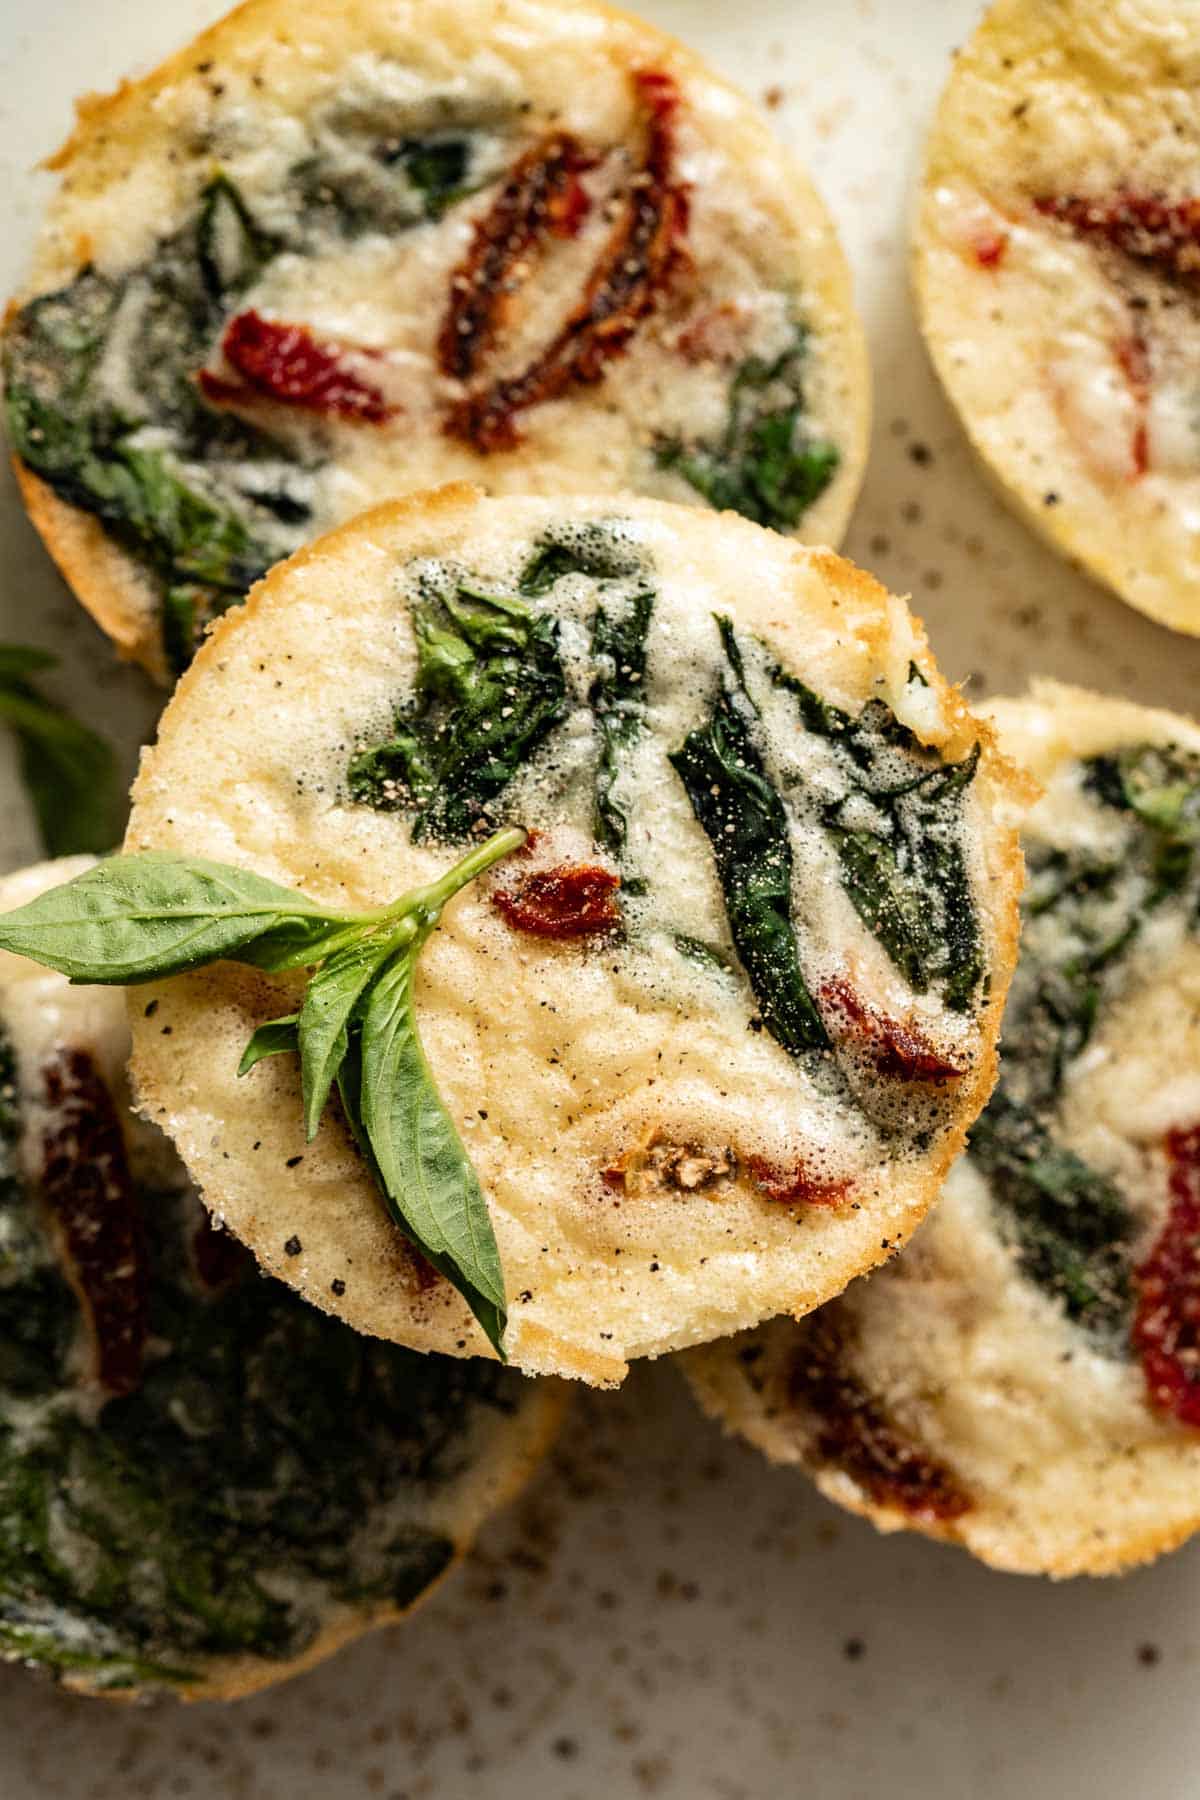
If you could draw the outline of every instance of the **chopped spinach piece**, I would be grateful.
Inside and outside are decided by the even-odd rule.
[[[435,221],[488,180],[485,133],[465,127],[436,129],[418,135],[386,136],[381,116],[365,120],[346,117],[325,132],[320,148],[291,170],[307,236],[333,232],[349,240],[371,232],[392,234],[411,229],[425,220]]]
[[[751,356],[739,365],[729,387],[726,424],[716,442],[687,442],[678,438],[662,438],[655,451],[659,466],[677,473],[715,508],[733,510],[758,523],[784,530],[793,530],[834,478],[841,454],[830,441],[812,436],[807,429],[804,368],[807,352],[807,330],[798,325],[791,342],[774,358]]]
[[[625,813],[614,797],[614,787],[620,772],[622,758],[642,728],[644,713],[643,689],[646,661],[646,639],[655,600],[653,590],[643,589],[634,594],[620,613],[600,605],[592,620],[591,653],[596,672],[588,695],[600,744],[595,791],[595,835],[598,842],[619,858],[624,851],[628,827]]]
[[[266,265],[281,248],[281,243],[258,227],[233,183],[223,176],[217,176],[205,190],[197,224],[197,250],[202,277],[212,298],[219,302],[238,295],[254,283]]]
[[[750,726],[756,712],[746,690],[741,656],[729,620],[718,620],[727,668],[706,723],[691,733],[669,759],[683,783],[696,818],[710,839],[733,941],[768,1030],[792,1055],[829,1048],[829,1037],[801,970],[791,915],[792,850],[783,800],[767,778]]]
[[[15,453],[66,502],[94,515],[143,566],[163,594],[186,588],[188,605],[176,600],[164,610],[165,647],[175,668],[188,661],[202,623],[231,604],[283,554],[298,544],[312,511],[296,488],[294,460],[266,433],[206,405],[192,377],[212,350],[230,299],[254,279],[280,245],[257,227],[229,180],[218,176],[204,192],[196,218],[158,246],[146,263],[118,282],[88,267],[67,287],[22,307],[6,328],[4,351],[7,423]],[[105,378],[106,356],[124,359],[115,386]]]
[[[566,712],[566,683],[558,649],[558,621],[536,614],[518,598],[486,593],[467,581],[440,592],[428,587],[412,609],[418,656],[416,701],[397,714],[392,738],[353,757],[347,770],[350,798],[381,810],[415,810],[413,840],[462,841],[483,821],[490,821],[507,786]]]
[[[394,151],[388,151],[384,159],[388,164],[399,163],[411,184],[422,197],[426,216],[431,219],[440,218],[447,209],[470,192],[469,179],[473,145],[469,137],[458,134],[403,139]]]
[[[598,581],[615,580],[638,575],[642,567],[640,559],[602,524],[589,523],[560,536],[548,536],[537,545],[518,578],[518,592],[529,598],[544,597],[564,575],[578,574]]]
[[[1130,811],[1153,834],[1155,843],[1151,891],[1145,904],[1150,909],[1186,885],[1194,867],[1196,845],[1200,842],[1200,755],[1172,746],[1142,745],[1125,749],[1113,755],[1090,758],[1084,779],[1101,799],[1118,810]]]
[[[0,1042],[0,1651],[113,1687],[179,1685],[203,1674],[203,1659],[220,1654],[286,1659],[302,1652],[334,1605],[409,1604],[447,1565],[454,1547],[440,1531],[409,1522],[412,1499],[459,1475],[472,1420],[516,1405],[520,1381],[493,1363],[421,1356],[352,1331],[257,1272],[245,1254],[234,1255],[215,1289],[198,1278],[195,1244],[210,1227],[190,1193],[142,1192],[150,1268],[150,1328],[161,1352],[147,1362],[139,1389],[96,1410],[75,1402],[81,1332],[78,1301],[58,1268],[36,1192],[24,1184],[16,1164],[17,1100],[12,1049]]]
[[[1132,1216],[1115,1184],[1054,1141],[1047,1127],[1027,1108],[1009,1098],[1001,1088],[973,1129],[970,1138],[970,1153],[989,1178],[992,1194],[1013,1228],[1022,1268],[1031,1280],[1061,1300],[1068,1317],[1090,1331],[1104,1335],[1116,1334],[1126,1322],[1130,1300],[1129,1241],[1134,1232]]]
[[[855,718],[822,698],[777,665],[771,669],[771,682],[795,701],[804,729],[834,745],[848,788],[846,795],[823,805],[822,822],[837,852],[848,898],[915,992],[939,985],[947,1005],[957,1011],[969,1010],[984,973],[983,949],[962,840],[961,802],[977,771],[980,752],[978,744],[960,763],[948,764],[922,744],[882,700],[871,700]]]
[[[1055,1140],[1055,1113],[1069,1070],[1089,1042],[1101,1012],[1119,990],[1126,961],[1151,914],[1172,904],[1180,908],[1191,931],[1196,930],[1199,867],[1193,851],[1200,834],[1200,758],[1188,752],[1147,744],[1084,760],[1079,771],[1083,792],[1101,807],[1126,816],[1125,841],[1100,851],[1032,843],[1026,847],[1031,880],[1023,904],[1023,947],[1005,1017],[999,1085],[970,1138],[970,1155],[985,1172],[1002,1220],[1014,1234],[1024,1271],[1061,1302],[1070,1318],[1102,1338],[1126,1327],[1132,1300],[1130,1263],[1136,1218],[1116,1184]]]
[[[731,971],[731,962],[726,952],[718,946],[683,933],[675,933],[672,937],[673,944],[681,957],[713,972],[728,975]]]
[[[879,830],[849,830],[838,823],[843,806],[839,801],[826,815],[825,826],[840,859],[844,889],[859,915],[915,992],[927,990],[941,945],[935,917],[931,914],[926,893],[908,874],[892,838]]]
[[[1119,980],[1122,962],[1150,915],[1178,899],[1194,923],[1199,896],[1185,897],[1200,872],[1194,846],[1200,837],[1200,757],[1168,748],[1143,744],[1085,761],[1080,772],[1084,789],[1102,805],[1128,817],[1130,835],[1120,856],[1033,846],[1029,849],[1030,887],[1024,903],[1026,953],[1017,969],[1006,1025],[1004,1083],[1027,1104],[1043,1109],[1057,1098],[1068,1066],[1087,1044],[1107,990]]]

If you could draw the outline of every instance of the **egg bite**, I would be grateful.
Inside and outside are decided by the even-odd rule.
[[[1200,201],[1196,180],[1200,45],[1174,0],[1112,5],[1105,0],[997,0],[955,60],[930,133],[915,228],[914,277],[922,328],[938,373],[974,447],[1006,496],[1051,544],[1135,607],[1172,630],[1200,634],[1200,429],[1195,372],[1200,335]]]
[[[704,1406],[775,1459],[808,1470],[823,1493],[887,1531],[909,1529],[959,1544],[994,1568],[1055,1576],[1113,1573],[1176,1546],[1200,1526],[1200,1405],[1195,1246],[1200,1225],[1200,859],[1200,728],[1177,715],[1041,681],[1026,698],[989,707],[1003,746],[1044,784],[1023,836],[1029,871],[1021,951],[1003,1028],[1000,1081],[931,1215],[896,1261],[799,1325],[785,1320],[689,1357],[688,1374]]]
[[[496,826],[522,826],[529,841],[449,905],[421,957],[414,1004],[433,1080],[482,1186],[504,1269],[508,1354],[520,1368],[615,1384],[631,1362],[820,1304],[910,1235],[992,1086],[996,1035],[1015,946],[1019,811],[1027,788],[940,674],[907,607],[850,564],[738,519],[643,499],[492,498],[454,487],[371,511],[280,566],[214,632],[174,694],[137,780],[126,850],[204,857],[248,868],[334,907],[375,907],[434,877]],[[489,1348],[454,1288],[425,1267],[381,1208],[374,1181],[335,1108],[306,1145],[295,1058],[279,1056],[237,1075],[250,1032],[297,1007],[301,981],[225,962],[137,990],[131,1001],[135,1078],[146,1113],[172,1137],[212,1209],[275,1275],[357,1328],[423,1349],[482,1355]]]
[[[741,513],[812,542],[837,542],[861,480],[868,425],[868,366],[846,265],[825,207],[754,107],[669,36],[604,6],[531,0],[359,0],[347,4],[250,0],[149,75],[81,103],[75,131],[51,164],[61,178],[3,333],[7,416],[19,481],[33,520],[73,589],[120,650],[167,680],[187,662],[206,624],[281,557],[367,505],[449,479],[474,479],[496,492],[635,491]]]

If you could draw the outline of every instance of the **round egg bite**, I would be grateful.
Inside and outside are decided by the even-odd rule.
[[[915,236],[915,280],[922,326],[938,373],[984,463],[1025,517],[1060,550],[1142,612],[1179,631],[1200,634],[1200,448],[1194,371],[1200,347],[1199,41],[1173,0],[998,0],[955,60],[929,140]]]
[[[523,1481],[548,1441],[563,1403],[556,1383],[531,1383],[495,1365],[424,1357],[359,1336],[258,1274],[253,1259],[228,1235],[215,1231],[168,1143],[129,1110],[125,1074],[129,1035],[120,990],[71,987],[63,977],[0,953],[0,1475],[0,1656],[47,1669],[75,1690],[117,1698],[169,1692],[188,1699],[236,1698],[307,1668],[364,1631],[406,1614],[464,1552],[481,1524]],[[90,866],[72,857],[0,879],[0,909],[23,904]]]
[[[1200,1365],[1195,1247],[1200,1221],[1200,727],[1173,714],[1041,682],[1027,699],[990,707],[1003,747],[1045,784],[1023,838],[1029,872],[1021,950],[1004,1025],[999,1084],[931,1216],[896,1262],[802,1324],[782,1321],[687,1358],[688,1376],[705,1407],[776,1460],[802,1465],[827,1496],[888,1530],[911,1529],[961,1544],[995,1568],[1056,1576],[1113,1572],[1174,1547],[1200,1526]]]
[[[819,1305],[911,1233],[937,1189],[994,1080],[994,1043],[1015,949],[1022,782],[940,674],[908,609],[853,565],[740,520],[647,500],[492,498],[454,487],[373,510],[280,566],[216,627],[171,700],[137,780],[127,846],[245,866],[341,909],[387,902],[444,870],[495,824],[525,826],[529,843],[450,903],[417,968],[416,1012],[435,1082],[482,1184],[500,1250],[508,1301],[507,1353],[521,1369],[619,1383],[630,1362]],[[170,1134],[213,1210],[271,1271],[359,1329],[424,1349],[484,1355],[488,1347],[457,1292],[414,1255],[392,1223],[336,1109],[306,1145],[295,1059],[275,1057],[238,1079],[242,1047],[259,1023],[295,1011],[301,981],[223,963],[134,993],[134,1076],[147,1114]]]
[[[540,0],[250,0],[148,76],[80,105],[77,128],[51,165],[62,177],[4,332],[7,420],[30,515],[78,597],[120,648],[165,680],[187,662],[205,625],[281,557],[369,504],[450,479],[476,479],[496,492],[637,492],[739,512],[811,542],[837,542],[860,484],[868,433],[868,367],[846,264],[822,202],[753,106],[669,36],[604,6]]]

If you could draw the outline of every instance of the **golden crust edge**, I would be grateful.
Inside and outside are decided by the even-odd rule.
[[[951,1520],[940,1523],[915,1517],[895,1508],[875,1504],[841,1472],[811,1464],[783,1427],[775,1426],[733,1386],[744,1387],[738,1375],[728,1382],[720,1378],[731,1371],[712,1367],[703,1351],[680,1359],[685,1379],[702,1412],[720,1426],[724,1435],[753,1445],[772,1466],[800,1469],[825,1499],[870,1524],[883,1537],[901,1532],[961,1548],[986,1567],[999,1573],[1062,1580],[1084,1575],[1096,1577],[1115,1576],[1148,1563],[1182,1545],[1200,1529],[1200,1501],[1192,1517],[1130,1537],[1116,1547],[1100,1551],[1071,1551],[1052,1558],[1004,1551],[989,1541],[979,1542],[965,1526]]]
[[[25,509],[54,564],[81,605],[116,648],[120,656],[141,666],[160,685],[167,685],[169,678],[155,609],[138,596],[145,582],[134,560],[112,540],[96,517],[60,498],[54,490],[14,455],[10,460]]]

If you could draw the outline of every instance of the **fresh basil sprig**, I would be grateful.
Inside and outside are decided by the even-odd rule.
[[[299,1011],[260,1025],[247,1044],[238,1072],[242,1076],[267,1056],[298,1054],[307,1137],[313,1139],[335,1082],[352,1132],[398,1228],[461,1293],[501,1358],[507,1314],[499,1253],[481,1186],[434,1082],[418,1033],[413,996],[417,959],[450,897],[525,842],[526,832],[516,826],[495,833],[433,882],[410,891],[388,906],[359,913],[330,911],[306,896],[240,868],[153,852],[115,856],[0,919],[0,947],[55,969],[77,984],[128,985],[167,977],[226,958],[275,972],[304,967],[310,976]]]

